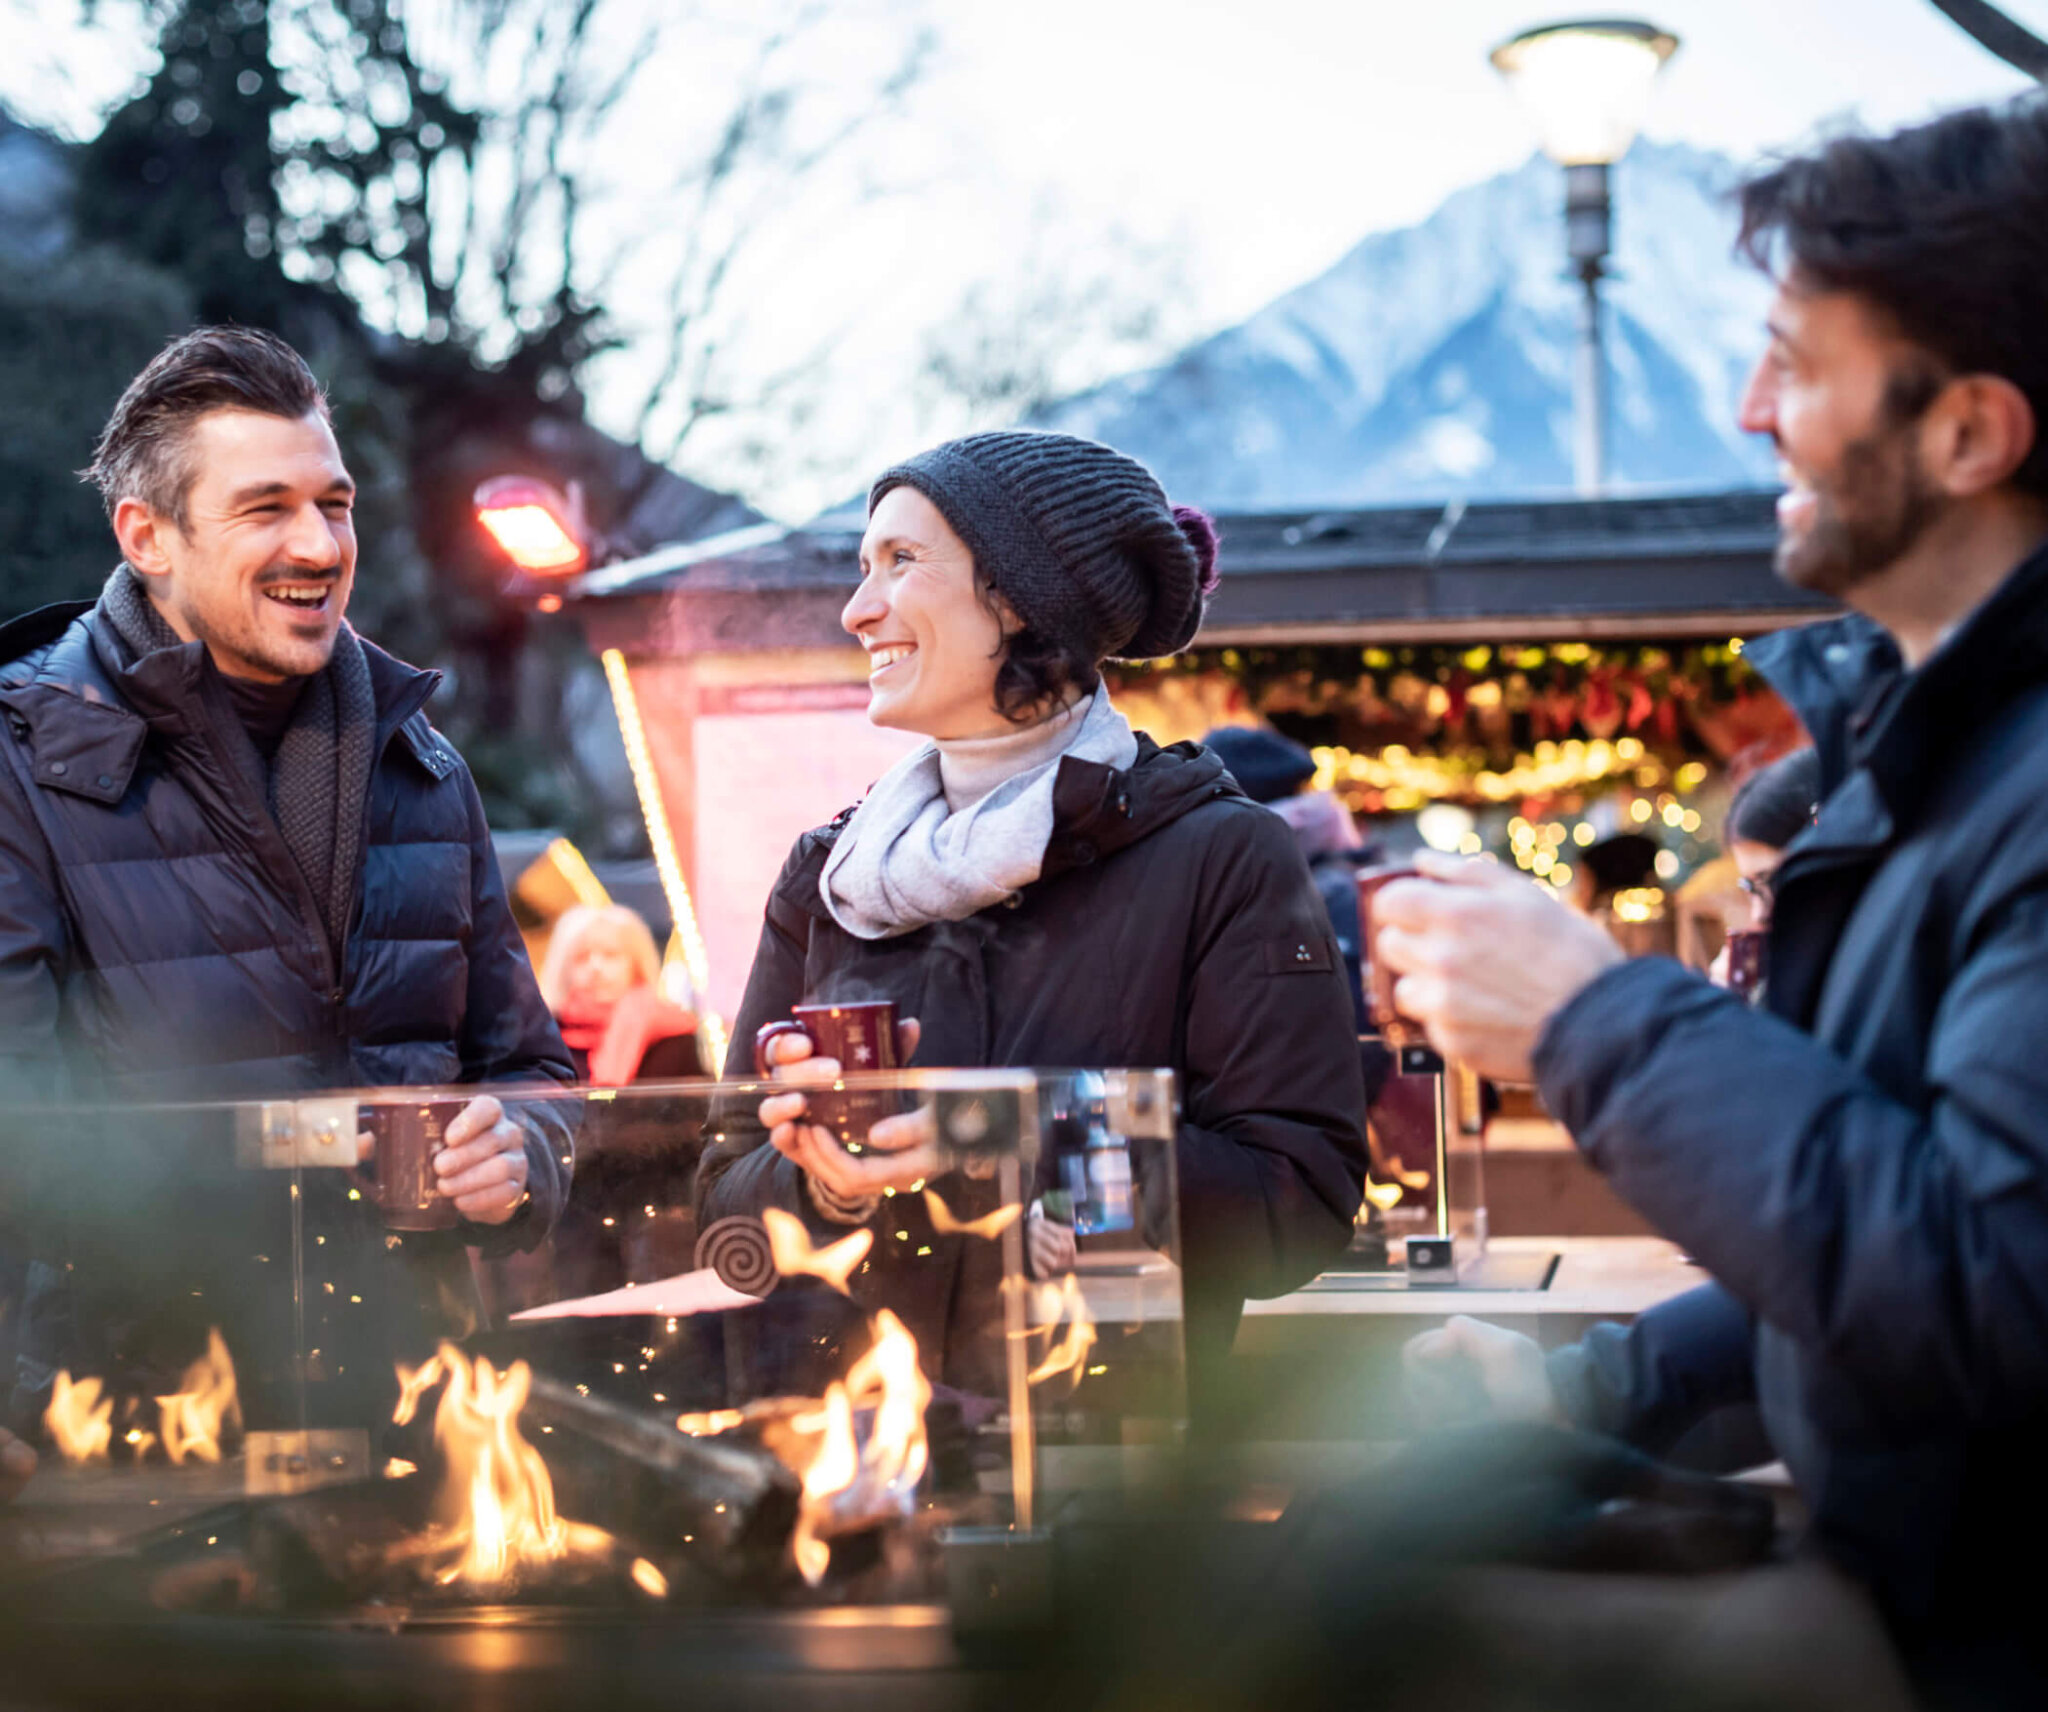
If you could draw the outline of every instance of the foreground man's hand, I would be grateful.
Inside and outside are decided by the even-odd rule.
[[[452,1200],[463,1217],[475,1223],[497,1226],[508,1221],[525,1201],[529,1170],[524,1129],[507,1117],[498,1099],[487,1095],[472,1100],[448,1126],[434,1164],[440,1191]]]
[[[1423,855],[1416,863],[1427,879],[1393,881],[1375,899],[1375,954],[1399,976],[1393,992],[1397,1010],[1420,1025],[1438,1051],[1484,1077],[1507,1082],[1533,1082],[1533,1053],[1546,1022],[1596,977],[1625,957],[1605,930],[1559,903],[1548,891],[1493,862]]]
[[[36,1469],[38,1458],[31,1447],[4,1429],[0,1429],[0,1503],[10,1500],[20,1492]]]
[[[765,1098],[759,1106],[760,1121],[769,1129],[771,1144],[841,1202],[858,1203],[888,1190],[907,1192],[938,1172],[936,1123],[927,1110],[884,1118],[870,1129],[864,1155],[850,1155],[828,1129],[802,1121],[809,1107],[803,1093],[794,1091]],[[792,1033],[770,1040],[767,1052],[774,1079],[797,1086],[827,1086],[842,1076],[842,1066],[835,1060],[814,1055],[810,1040]],[[921,1035],[920,1024],[913,1018],[898,1025],[898,1060],[906,1064],[913,1055]]]
[[[1483,1419],[1565,1425],[1541,1347],[1525,1336],[1460,1314],[1440,1328],[1413,1337],[1403,1348],[1404,1394],[1412,1414],[1425,1426],[1446,1426]]]

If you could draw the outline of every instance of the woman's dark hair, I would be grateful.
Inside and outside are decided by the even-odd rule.
[[[1817,752],[1811,746],[1792,751],[1755,773],[1736,792],[1727,815],[1725,831],[1728,837],[1782,851],[1812,820],[1819,796],[1820,776]]]
[[[1844,136],[1749,180],[1740,190],[1740,252],[1767,273],[1854,295],[1886,314],[1901,334],[1933,359],[1917,372],[1892,376],[1893,414],[1915,417],[1951,375],[1992,374],[2010,381],[2028,398],[2037,423],[2033,448],[2011,478],[2022,490],[2048,498],[2048,205],[2048,96],[2029,95],[1999,109],[1966,109],[1886,137]]]
[[[1099,664],[1072,642],[1046,635],[1027,625],[1008,637],[993,688],[994,706],[1006,717],[1020,724],[1043,712],[1049,704],[1056,704],[1074,692],[1091,694],[1100,684]],[[1004,617],[1000,593],[975,563],[975,589],[985,608],[1000,621]]]
[[[1013,721],[1022,723],[1073,692],[1092,693],[1100,683],[1100,660],[1087,650],[1076,627],[1057,637],[1024,622],[1024,627],[1009,637],[992,693],[997,709]],[[1117,657],[1148,658],[1156,646],[1174,652],[1188,644],[1217,586],[1220,538],[1212,517],[1194,506],[1172,506],[1169,519],[1142,521],[1135,535],[1125,538],[1124,549],[1135,550],[1138,535],[1148,535],[1144,556],[1156,564],[1161,558],[1192,551],[1193,582],[1183,590],[1188,600],[1187,610],[1169,610],[1157,620],[1175,633],[1165,639],[1144,630],[1130,640],[1136,651]],[[986,609],[1001,622],[1003,615],[1001,593],[984,573],[979,556],[975,559],[976,590]]]

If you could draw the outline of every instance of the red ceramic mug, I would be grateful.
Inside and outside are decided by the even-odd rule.
[[[780,1036],[801,1035],[810,1040],[814,1056],[835,1059],[848,1074],[899,1070],[897,1009],[892,1001],[796,1006],[790,1017],[762,1025],[754,1041],[755,1074],[764,1078],[770,1075],[769,1043]],[[859,1153],[873,1124],[902,1109],[902,1096],[892,1089],[805,1088],[809,1121],[831,1131],[847,1150]]]
[[[1359,901],[1361,946],[1365,963],[1368,1010],[1387,1045],[1397,1051],[1426,1044],[1426,1036],[1418,1024],[1397,1012],[1394,999],[1395,973],[1385,965],[1378,952],[1378,926],[1374,916],[1377,893],[1386,885],[1397,880],[1423,877],[1413,866],[1390,865],[1361,869],[1355,877]]]
[[[1726,936],[1727,954],[1727,981],[1729,990],[1751,1003],[1756,1003],[1767,973],[1768,931],[1761,929],[1731,930]]]
[[[367,1169],[352,1173],[358,1186],[377,1209],[383,1224],[389,1229],[420,1231],[454,1228],[461,1220],[456,1206],[440,1190],[434,1161],[444,1145],[445,1131],[470,1101],[460,1098],[364,1103],[358,1110],[358,1131],[373,1137],[374,1147]]]

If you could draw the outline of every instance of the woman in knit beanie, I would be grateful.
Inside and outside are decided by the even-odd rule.
[[[1104,661],[1169,656],[1192,642],[1216,580],[1217,534],[1202,512],[1173,505],[1144,466],[1106,446],[1055,433],[1001,432],[956,439],[888,469],[876,480],[846,629],[869,653],[872,720],[929,740],[882,777],[859,806],[799,840],[773,892],[726,1073],[751,1073],[756,1032],[803,1002],[890,998],[906,1020],[904,1046],[920,1066],[1171,1067],[1182,1079],[1178,1211],[1195,1387],[1213,1383],[1244,1297],[1295,1289],[1343,1250],[1364,1183],[1363,1093],[1346,980],[1321,903],[1286,825],[1245,798],[1213,754],[1193,743],[1162,748],[1131,728],[1101,685]],[[856,1284],[909,1320],[923,1350],[949,1349],[945,1379],[956,1386],[1001,1373],[1000,1336],[989,1368],[967,1353],[945,1266],[994,1266],[994,1247],[937,1235],[910,1189],[940,1169],[926,1117],[886,1118],[856,1155],[808,1117],[802,1087],[840,1074],[800,1036],[780,1035],[765,1060],[792,1089],[760,1103],[760,1131],[733,1132],[708,1155],[699,1186],[702,1220],[777,1205],[808,1218],[820,1239],[885,1215],[896,1240],[878,1242]],[[1028,1251],[1040,1275],[1065,1269],[1076,1251],[1073,1231],[1034,1215]],[[940,1191],[956,1210],[977,1186],[953,1184]]]

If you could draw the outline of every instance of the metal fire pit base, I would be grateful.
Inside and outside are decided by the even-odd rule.
[[[940,1536],[948,1601],[956,1631],[963,1639],[1020,1633],[1050,1628],[1056,1615],[1055,1554],[1053,1537],[1049,1531],[988,1527],[962,1527],[945,1530]]]
[[[931,1712],[988,1704],[989,1678],[961,1663],[944,1607],[914,1605],[636,1619],[622,1614],[482,1607],[379,1622],[373,1613],[306,1620],[194,1617],[116,1621],[17,1610],[0,1619],[0,1669],[7,1712],[54,1712],[149,1705],[154,1712],[340,1712],[344,1709],[430,1707],[439,1712],[553,1712],[586,1706],[612,1712],[736,1709]]]

